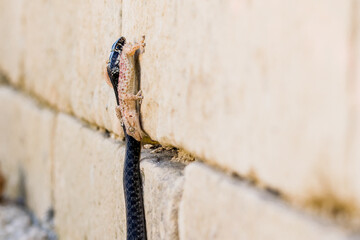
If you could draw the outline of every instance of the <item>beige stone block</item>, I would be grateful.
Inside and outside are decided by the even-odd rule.
[[[0,87],[0,107],[2,114],[0,122],[0,143],[1,147],[0,154],[0,160],[7,182],[6,195],[12,198],[15,198],[25,194],[25,199],[27,204],[35,213],[39,218],[44,218],[47,212],[52,206],[52,154],[55,114],[47,109],[41,108],[32,100],[7,87]]]
[[[165,240],[169,239],[174,240],[178,239],[178,211],[183,189],[183,183],[184,181],[183,172],[184,164],[179,163],[170,162],[170,156],[167,157],[162,154],[152,154],[147,151],[142,151],[142,157],[141,168],[144,174],[144,200],[147,229],[147,235],[148,239],[159,240]]]
[[[192,240],[193,239],[219,239],[223,240],[240,239],[249,239],[253,240],[260,239],[312,239],[317,240],[324,239],[350,239],[348,234],[339,229],[335,226],[317,219],[306,216],[298,212],[268,193],[258,190],[244,182],[237,180],[216,171],[201,163],[193,163],[186,167],[185,172],[185,179],[183,196],[180,204],[179,215],[179,223],[180,239]]]
[[[115,103],[114,92],[105,84],[105,69],[111,46],[120,35],[121,25],[120,19],[121,13],[121,2],[117,0],[103,1],[88,1],[84,0],[68,2],[58,0],[47,2],[39,0],[28,2],[24,1],[25,10],[24,14],[25,24],[25,43],[27,47],[25,57],[25,87],[40,98],[61,110],[71,113],[91,123],[111,129],[118,133],[120,129],[119,123],[114,113]]]
[[[26,198],[28,206],[42,219],[54,203],[56,229],[59,234],[60,238],[69,239],[87,238],[92,239],[106,238],[113,239],[123,239],[125,235],[125,214],[122,181],[122,169],[124,154],[124,144],[105,137],[100,132],[90,129],[77,120],[65,114],[59,114],[56,118],[54,113],[44,108],[39,107],[32,99],[8,87],[0,87],[0,107],[2,114],[0,121],[0,162],[6,178],[8,182],[7,195],[11,197],[18,197],[23,183],[26,193]],[[157,154],[150,154],[147,150],[142,153],[143,162],[141,166],[144,177],[145,206],[149,239],[176,239],[178,235],[177,222],[178,217],[177,212],[182,190],[183,179],[182,170],[183,164],[169,162],[171,155]]]
[[[349,1],[297,1],[286,2],[277,0],[267,1],[184,1],[178,2],[156,1],[123,1],[123,32],[130,40],[146,34],[146,51],[142,58],[141,69],[142,88],[144,97],[142,111],[144,129],[153,139],[185,149],[205,161],[241,175],[250,175],[284,193],[292,199],[303,202],[311,201],[315,198],[322,201],[331,196],[337,204],[350,208],[359,207],[360,198],[359,157],[359,122],[352,116],[359,115],[359,107],[351,108],[355,100],[349,96],[351,90],[358,101],[359,89],[352,89],[348,75],[349,65],[349,55],[354,54],[349,46],[350,18],[353,7]]]
[[[78,239],[82,238],[93,239],[125,239],[125,209],[122,180],[123,176],[124,145],[102,135],[98,132],[92,130],[83,125],[78,121],[68,115],[60,114],[57,121],[55,148],[54,152],[55,160],[55,187],[54,191],[55,207],[55,223],[56,229],[61,239]],[[142,154],[142,160],[141,167],[144,179],[144,197],[148,235],[148,239],[176,239],[178,235],[177,222],[177,210],[181,196],[183,179],[182,170],[184,166],[182,164],[168,162],[169,156],[162,154],[151,154],[146,149]]]
[[[23,126],[25,126],[24,130],[19,133],[26,137],[25,138],[25,144],[24,144],[26,155],[22,163],[22,167],[24,172],[24,178],[26,193],[26,203],[35,213],[39,218],[44,219],[46,216],[47,212],[53,205],[52,196],[53,178],[53,174],[52,170],[53,166],[53,153],[55,118],[55,113],[47,109],[42,109],[36,106],[30,99],[26,98],[24,102],[26,101],[30,103],[23,103],[25,106],[23,110]]]
[[[10,1],[2,0],[0,2],[0,68],[1,74],[4,74],[11,82],[15,84],[19,84],[21,80],[23,72],[24,64],[24,53],[25,47],[23,14],[24,12],[23,0],[14,0]]]
[[[0,87],[0,107],[1,111],[0,124],[0,152],[1,170],[6,179],[5,195],[11,198],[17,198],[20,194],[19,189],[20,181],[20,163],[26,156],[23,143],[24,141],[24,137],[19,129],[22,127],[20,117],[22,115],[21,102],[19,99],[19,95],[12,89],[4,87]]]
[[[0,71],[8,77],[10,81],[22,87],[47,103],[69,113],[73,113],[91,123],[105,127],[121,134],[119,124],[114,112],[115,104],[115,99],[111,88],[105,84],[105,68],[112,44],[120,36],[121,28],[121,1],[116,0],[104,1],[90,1],[85,0],[66,2],[58,0],[45,2],[41,0],[27,1],[16,0],[12,1],[1,0],[0,5],[0,30],[2,34],[0,40]]]
[[[73,118],[63,114],[59,114],[57,121],[54,155],[54,161],[55,185],[54,189],[55,209],[55,227],[60,239],[125,239],[125,216],[124,201],[122,181],[122,168],[124,153],[124,147],[123,143],[120,144],[88,128]]]

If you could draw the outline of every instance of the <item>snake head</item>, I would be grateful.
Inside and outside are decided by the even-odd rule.
[[[117,88],[118,84],[119,76],[119,66],[120,58],[123,48],[124,44],[125,46],[126,41],[125,37],[121,37],[112,45],[111,52],[109,58],[107,62],[107,71],[108,77],[107,82],[111,84],[115,93],[117,102],[119,104]]]

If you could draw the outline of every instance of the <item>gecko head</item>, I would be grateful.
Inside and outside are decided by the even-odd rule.
[[[131,136],[138,141],[142,141],[141,140],[145,135],[140,126],[139,122],[138,115],[130,114],[125,118],[122,119],[124,120],[123,122],[125,126],[126,132],[127,134]]]
[[[131,136],[138,141],[142,141],[140,140],[144,137],[143,136],[141,129],[140,131],[131,127],[130,127],[127,132],[127,134]]]

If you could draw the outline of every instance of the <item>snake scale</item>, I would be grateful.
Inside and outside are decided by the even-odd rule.
[[[135,96],[136,88],[140,85],[135,83],[134,54],[137,49],[141,50],[145,45],[143,41],[139,44],[131,44],[127,43],[125,38],[121,36],[112,46],[111,53],[108,60],[107,71],[109,77],[108,82],[114,89],[117,106],[116,110],[124,131],[126,144],[126,149],[124,165],[123,180],[124,191],[126,210],[127,236],[127,240],[146,240],[146,226],[143,199],[142,183],[140,169],[140,164],[141,138],[144,134],[140,127],[137,101],[142,99],[140,90]]]

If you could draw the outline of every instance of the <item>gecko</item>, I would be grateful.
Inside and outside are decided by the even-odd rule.
[[[117,105],[115,110],[118,117],[127,134],[139,141],[145,136],[140,124],[140,115],[137,109],[137,103],[141,104],[141,100],[143,99],[142,91],[140,89],[136,94],[136,90],[135,62],[134,55],[137,50],[140,49],[140,54],[144,54],[145,42],[145,36],[143,36],[140,42],[131,43],[126,41],[125,37],[118,38],[118,41],[113,44],[107,67],[109,78],[107,78],[107,83],[116,89]]]

